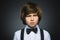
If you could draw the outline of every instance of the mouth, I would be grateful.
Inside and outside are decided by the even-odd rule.
[[[30,22],[31,25],[34,25],[34,22]]]

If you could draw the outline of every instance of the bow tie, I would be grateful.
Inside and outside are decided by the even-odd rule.
[[[26,33],[27,32],[28,35],[32,30],[34,33],[37,33],[37,28],[29,29],[27,27]]]

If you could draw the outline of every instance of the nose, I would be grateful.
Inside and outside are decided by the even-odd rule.
[[[32,15],[31,20],[32,21],[34,21],[34,17]]]

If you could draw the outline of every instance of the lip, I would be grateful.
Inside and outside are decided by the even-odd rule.
[[[35,22],[30,22],[31,25],[35,24],[33,23]]]

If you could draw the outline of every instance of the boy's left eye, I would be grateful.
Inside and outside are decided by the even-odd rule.
[[[29,15],[27,15],[27,17],[32,17]]]

